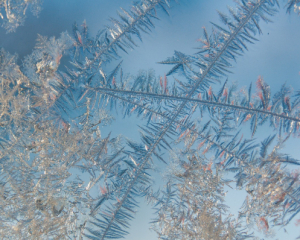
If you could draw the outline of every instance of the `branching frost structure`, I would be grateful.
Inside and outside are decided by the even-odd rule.
[[[210,37],[205,29],[199,52],[192,56],[175,51],[175,55],[160,63],[174,66],[165,76],[157,79],[152,71],[142,72],[133,79],[124,74],[120,62],[110,74],[106,73],[103,66],[121,57],[120,50],[126,53],[136,45],[134,38],[142,39],[142,32],[149,33],[154,26],[153,19],[157,18],[156,8],[159,7],[168,14],[170,0],[144,0],[135,4],[130,11],[123,10],[119,15],[121,20],[110,19],[114,26],[107,28],[91,39],[85,21],[81,29],[75,24],[73,28],[73,38],[64,32],[58,39],[39,36],[36,48],[23,62],[23,69],[16,66],[16,57],[2,50],[0,54],[1,106],[0,128],[1,164],[0,194],[1,200],[1,237],[37,239],[49,238],[54,239],[102,239],[121,238],[125,236],[138,206],[137,198],[143,196],[156,203],[157,217],[153,222],[153,228],[161,239],[244,239],[253,237],[246,228],[253,223],[266,234],[270,234],[271,226],[286,225],[300,212],[298,172],[286,170],[282,165],[300,165],[299,161],[279,152],[280,147],[293,135],[299,136],[299,92],[292,96],[292,90],[285,85],[272,97],[269,85],[260,76],[256,82],[256,94],[252,97],[252,85],[246,90],[237,92],[234,86],[229,86],[226,81],[217,92],[210,85],[219,81],[229,72],[233,61],[247,49],[247,44],[256,42],[255,33],[260,33],[259,20],[270,22],[269,16],[276,14],[278,4],[276,0],[239,1],[236,9],[229,8],[231,18],[220,12],[220,17],[226,28],[213,23],[214,29]],[[140,126],[141,144],[127,140],[126,146],[122,146],[120,138],[102,137],[99,126],[108,124],[112,119],[104,109],[108,106],[112,110],[121,107],[125,116],[135,113],[147,119],[147,125]],[[172,150],[171,144],[182,142],[184,146],[179,152],[179,166],[171,169],[166,190],[161,194],[153,192],[150,172],[155,166],[154,158],[167,162],[162,156],[162,150]],[[221,177],[227,172],[235,173],[235,181],[238,188],[245,188],[248,194],[237,221],[230,216],[224,203],[224,186],[230,183]],[[252,139],[244,139],[237,130],[240,125],[250,123],[251,133],[254,137],[258,127],[268,121],[277,133],[258,144]],[[60,60],[69,51],[72,65],[64,72],[59,70]],[[181,74],[187,80],[170,83],[167,76]],[[287,1],[287,13],[298,6],[298,1]],[[0,3],[11,11],[7,4],[17,4],[22,2],[5,1]],[[91,189],[99,188],[99,195],[93,196]],[[82,176],[71,174],[75,169],[82,172]],[[197,121],[195,112],[201,113],[201,121]],[[272,150],[268,150],[277,137],[277,142]],[[82,177],[87,175],[89,179],[85,185]],[[18,19],[9,30],[20,24]]]
[[[38,16],[41,10],[42,0],[1,0],[0,3],[0,11],[3,7],[5,15],[0,12],[0,17],[3,22],[2,25],[7,31],[8,32],[13,32],[20,26],[24,25],[25,19],[25,15],[28,7],[31,9],[32,13],[36,16]]]
[[[249,32],[261,31],[258,25],[258,18],[262,17],[265,21],[269,21],[265,14],[271,15],[275,13],[274,5],[277,3],[269,1],[260,1],[256,3],[248,3],[242,2],[240,6],[240,12],[236,13],[232,12],[236,22],[231,21],[225,16],[221,14],[221,18],[228,26],[230,31],[224,29],[217,25],[216,26],[220,31],[215,33],[215,41],[212,45],[207,37],[207,40],[208,54],[199,55],[196,64],[203,69],[200,73],[194,72],[189,65],[194,60],[179,53],[174,57],[162,62],[166,64],[177,64],[168,74],[180,70],[182,70],[185,75],[188,79],[188,84],[185,84],[185,89],[186,99],[178,107],[174,107],[174,111],[169,113],[170,118],[162,123],[156,124],[148,129],[149,135],[144,135],[142,140],[146,147],[146,154],[143,148],[135,146],[135,158],[140,158],[138,167],[132,180],[116,208],[111,211],[111,218],[106,218],[106,221],[99,221],[97,226],[104,230],[100,232],[92,232],[103,240],[107,234],[114,234],[118,228],[118,218],[122,219],[121,215],[128,218],[130,213],[126,214],[127,209],[132,207],[131,202],[126,202],[133,196],[136,191],[135,187],[138,185],[139,181],[143,180],[142,175],[145,174],[143,167],[152,159],[152,154],[159,156],[155,151],[157,147],[169,148],[170,146],[166,137],[170,138],[171,135],[176,135],[176,129],[174,125],[174,121],[182,116],[190,115],[188,101],[193,95],[199,94],[201,90],[205,89],[210,82],[215,81],[220,77],[225,74],[226,68],[230,66],[229,59],[235,60],[235,56],[242,53],[245,46],[243,42],[246,40],[252,42],[253,38]]]
[[[205,159],[198,157],[192,153],[187,154],[187,161],[182,160],[183,156],[179,160],[176,165],[171,171],[170,181],[167,185],[166,189],[158,200],[156,205],[158,218],[153,221],[154,225],[154,229],[158,234],[160,239],[246,239],[252,236],[243,229],[240,223],[234,221],[227,213],[227,207],[224,201],[225,192],[224,191],[224,185],[228,184],[226,180],[222,179],[218,167],[214,173],[211,168],[212,163],[208,163]]]

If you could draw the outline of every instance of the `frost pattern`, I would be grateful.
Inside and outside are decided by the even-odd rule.
[[[173,55],[160,63],[173,66],[164,77],[156,77],[154,71],[141,71],[135,77],[124,73],[121,60],[109,73],[106,69],[106,64],[115,64],[113,60],[121,58],[120,50],[126,52],[136,46],[133,36],[141,40],[142,32],[148,33],[154,26],[158,7],[168,14],[171,0],[143,0],[134,4],[130,11],[123,10],[119,15],[120,19],[111,19],[113,27],[107,27],[94,38],[90,37],[87,24],[73,26],[73,37],[63,32],[58,39],[39,36],[36,47],[24,60],[21,68],[16,63],[17,57],[0,49],[0,170],[0,236],[5,239],[100,239],[123,238],[127,233],[138,206],[138,197],[144,197],[154,205],[157,214],[151,225],[161,239],[253,239],[252,228],[259,230],[271,237],[276,226],[288,225],[300,211],[299,170],[289,171],[283,167],[287,165],[300,166],[300,161],[280,152],[281,148],[291,136],[299,137],[299,117],[300,93],[292,94],[292,89],[283,85],[279,92],[272,95],[270,86],[259,76],[256,82],[256,91],[253,95],[252,85],[240,91],[225,81],[219,89],[213,88],[212,83],[223,81],[235,60],[247,50],[247,45],[256,41],[256,34],[261,32],[259,21],[271,22],[270,18],[277,12],[278,4],[276,0],[239,1],[235,9],[229,8],[231,17],[219,12],[223,26],[213,23],[214,28],[210,34],[203,27],[203,37],[199,40],[201,44],[197,53],[189,55],[176,51]],[[140,127],[140,143],[120,137],[103,136],[99,127],[108,125],[113,119],[108,111],[121,110],[124,116],[139,115],[147,121]],[[224,201],[225,195],[224,186],[235,182],[236,188],[246,191],[247,195],[237,220],[230,214]],[[151,171],[155,170],[157,161],[168,163],[163,151],[169,151],[174,154],[166,175],[167,185],[162,191],[154,192]],[[253,138],[260,126],[265,126],[268,122],[274,133],[261,142],[245,138],[239,131],[241,125],[248,124]],[[71,54],[71,66],[61,66],[62,59]],[[298,1],[289,1],[287,7],[287,12]],[[229,181],[223,178],[229,172],[235,174]],[[2,6],[15,3],[23,2],[1,1]],[[170,75],[176,76],[174,81],[170,80]],[[196,112],[200,113],[200,119],[195,116]]]
[[[24,25],[25,20],[26,16],[25,15],[28,7],[29,7],[34,15],[38,17],[39,14],[41,10],[42,0],[1,0],[0,3],[0,10],[4,8],[5,13],[4,17],[0,11],[0,18],[3,20],[2,27],[4,27],[7,31],[7,33],[11,32],[15,32],[17,27]]]

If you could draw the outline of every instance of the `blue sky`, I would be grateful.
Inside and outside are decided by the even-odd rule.
[[[180,5],[173,3],[169,17],[158,10],[160,21],[155,21],[155,28],[150,35],[143,34],[143,42],[138,42],[139,47],[121,56],[124,60],[123,67],[124,71],[136,75],[140,69],[146,70],[151,68],[155,69],[157,75],[163,75],[170,70],[169,66],[159,65],[158,62],[172,56],[175,50],[189,54],[197,52],[195,48],[199,46],[197,39],[202,36],[202,27],[205,26],[208,30],[212,29],[210,22],[220,23],[216,10],[226,12],[226,5],[234,6],[234,2],[230,0],[179,0]],[[263,35],[258,37],[260,41],[253,45],[248,45],[250,51],[238,59],[232,70],[234,74],[229,74],[229,81],[238,83],[238,87],[249,86],[250,82],[254,83],[260,74],[270,86],[273,93],[278,90],[283,83],[293,86],[294,90],[300,90],[300,17],[295,14],[287,15],[283,9],[284,1],[280,1],[281,5],[280,12],[272,19],[275,23],[261,24]],[[58,36],[61,32],[66,31],[71,32],[74,20],[79,24],[85,19],[90,28],[92,36],[108,24],[109,17],[117,17],[116,12],[121,7],[128,9],[133,1],[129,0],[99,0],[95,1],[89,0],[52,0],[44,2],[42,11],[38,19],[29,14],[25,22],[25,26],[19,27],[15,33],[5,34],[5,30],[0,27],[0,46],[13,53],[18,53],[21,60],[24,55],[30,54],[35,44],[37,33],[48,36]],[[132,229],[126,239],[135,240],[145,240],[156,239],[156,234],[148,230],[151,216],[151,209],[142,202],[140,210],[132,224]],[[136,125],[139,121],[133,118],[123,119],[119,116],[115,116],[116,120],[111,127],[102,128],[103,135],[111,131],[115,135],[122,134],[127,137],[138,141],[139,137]],[[299,158],[299,139],[292,138],[286,145],[284,151],[289,153],[292,157]],[[277,239],[293,239],[300,235],[300,229],[293,224],[287,228],[288,234],[281,232]],[[239,191],[228,192],[228,203],[233,207],[241,203],[242,195]],[[267,129],[261,129],[256,136],[259,139],[271,134]]]

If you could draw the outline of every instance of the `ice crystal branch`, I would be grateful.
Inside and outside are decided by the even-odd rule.
[[[37,17],[41,10],[42,0],[1,0],[0,3],[0,10],[4,7],[5,12],[5,16],[4,17],[0,11],[0,18],[3,20],[2,27],[4,27],[7,31],[7,33],[16,31],[16,28],[20,26],[24,25],[26,11],[27,11],[28,6],[30,6],[32,13]]]
[[[262,142],[261,147],[260,156],[253,156],[249,166],[244,165],[244,170],[236,175],[242,183],[246,185],[246,190],[249,195],[247,196],[240,212],[240,218],[245,218],[248,224],[257,222],[260,229],[261,225],[263,221],[263,231],[269,232],[270,228],[269,224],[278,225],[285,225],[289,223],[298,212],[298,204],[299,181],[297,172],[291,172],[281,168],[282,160],[283,156],[276,151],[281,143],[276,145],[271,153],[267,155],[266,153],[266,149],[274,139],[274,136],[266,139]]]
[[[300,13],[300,7],[299,5],[300,1],[298,0],[288,0],[288,3],[286,5],[288,14],[289,13],[290,13],[293,7],[294,9],[294,11],[299,13],[298,14]]]
[[[216,95],[210,86],[209,91],[203,91],[198,94],[197,98],[189,98],[185,97],[184,92],[176,90],[174,85],[171,89],[167,84],[167,78],[165,77],[164,83],[158,84],[157,79],[145,80],[148,78],[144,75],[139,75],[133,83],[133,88],[129,89],[117,87],[117,81],[115,78],[113,83],[102,87],[87,87],[84,93],[90,95],[94,92],[98,92],[105,96],[111,96],[110,102],[114,99],[121,99],[130,103],[125,111],[132,112],[138,108],[141,110],[152,112],[149,107],[153,108],[153,101],[149,105],[149,99],[157,100],[160,107],[163,102],[181,102],[185,101],[198,106],[193,111],[198,109],[203,113],[206,108],[212,116],[221,115],[223,111],[230,110],[236,113],[236,119],[241,124],[247,121],[255,119],[258,124],[262,124],[269,118],[271,126],[284,132],[288,132],[292,131],[297,134],[300,125],[299,112],[299,96],[297,93],[292,101],[290,96],[291,90],[284,85],[279,92],[274,94],[273,101],[270,97],[271,93],[268,85],[267,85],[260,76],[257,81],[257,86],[258,90],[256,95],[251,98],[251,87],[239,96],[225,84]],[[256,128],[252,127],[253,136],[254,135]],[[136,89],[141,91],[133,91]]]
[[[230,25],[231,32],[222,29],[221,37],[224,41],[224,43],[220,43],[220,47],[217,51],[210,55],[210,57],[205,59],[207,62],[206,66],[202,74],[192,83],[187,91],[187,99],[191,98],[199,88],[201,84],[205,84],[213,78],[218,77],[222,72],[219,68],[219,66],[223,67],[229,66],[229,62],[225,59],[237,54],[232,51],[241,51],[241,48],[235,47],[239,45],[236,41],[243,42],[243,38],[240,37],[241,32],[246,33],[246,39],[249,34],[248,30],[254,31],[254,28],[258,28],[257,22],[257,18],[261,17],[266,20],[264,13],[272,15],[275,11],[273,7],[276,4],[272,1],[260,1],[256,3],[247,4],[243,2],[240,7],[241,15],[236,25]],[[118,206],[111,213],[112,217],[107,219],[107,223],[101,222],[103,231],[96,234],[102,239],[105,239],[107,234],[110,238],[111,228],[117,228],[114,222],[118,219],[116,217],[124,208],[123,204],[126,204],[128,200],[134,192],[135,187],[142,173],[144,173],[144,168],[154,153],[156,148],[161,144],[161,141],[166,144],[165,136],[172,135],[174,134],[174,122],[182,113],[186,106],[188,101],[184,100],[178,107],[175,107],[171,115],[171,119],[167,121],[163,124],[161,129],[156,129],[153,133],[154,137],[148,137],[149,146],[146,155],[140,158],[140,163],[131,181],[129,182],[128,187]],[[164,63],[168,63],[176,61],[180,61],[178,68],[187,64],[181,60],[183,59],[176,60],[169,59]],[[136,152],[140,152],[140,150],[136,148]]]
[[[98,71],[101,65],[111,61],[113,59],[119,58],[120,54],[117,52],[121,50],[127,54],[128,49],[133,49],[136,45],[135,35],[142,42],[142,33],[149,33],[154,26],[153,19],[158,19],[156,9],[161,7],[168,15],[168,8],[170,8],[170,0],[143,0],[133,5],[130,11],[126,11],[125,9],[121,9],[122,11],[118,13],[120,20],[115,19],[111,19],[112,26],[110,26],[98,33],[95,39],[89,39],[87,32],[87,27],[85,23],[83,25],[83,29],[80,31],[75,23],[73,31],[77,44],[74,46],[73,53],[73,65],[78,69],[74,71],[69,72],[78,78],[78,76],[83,76],[84,79],[90,79],[98,75]],[[108,81],[109,83],[112,79],[110,77]],[[100,71],[100,75],[105,74]],[[84,54],[79,52],[84,51]]]

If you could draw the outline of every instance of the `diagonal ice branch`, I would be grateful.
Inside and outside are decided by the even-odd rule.
[[[153,143],[149,148],[147,153],[140,161],[141,163],[136,170],[136,174],[130,182],[128,187],[117,207],[114,211],[110,219],[106,219],[107,224],[106,227],[101,235],[101,240],[105,239],[116,218],[117,213],[120,211],[127,198],[130,194],[141,173],[142,173],[145,166],[148,162],[155,150],[166,134],[170,130],[176,119],[180,114],[193,95],[200,85],[205,79],[227,49],[233,42],[236,38],[240,31],[245,27],[248,22],[259,9],[268,1],[264,0],[260,0],[257,4],[253,4],[250,9],[246,9],[247,15],[243,17],[239,23],[238,27],[233,31],[225,43],[209,64],[201,76],[196,82],[192,88],[187,95],[187,99],[182,102],[178,108],[174,110],[173,115],[164,125],[162,129],[155,139]]]
[[[158,6],[161,6],[165,10],[166,10],[164,5],[169,8],[169,0],[154,0],[141,2],[141,4],[143,9],[139,8],[139,5],[134,5],[133,7],[136,11],[131,13],[131,14],[124,10],[122,11],[126,14],[127,20],[123,20],[126,18],[125,17],[121,17],[124,22],[125,21],[126,26],[124,29],[123,25],[118,22],[114,21],[116,29],[108,29],[106,33],[110,33],[106,38],[110,40],[104,42],[106,45],[98,47],[97,45],[96,49],[97,49],[94,53],[95,56],[94,59],[89,61],[85,66],[85,70],[93,66],[97,66],[94,72],[98,71],[99,68],[103,60],[105,55],[111,56],[110,50],[118,48],[126,52],[125,48],[123,46],[123,42],[127,40],[130,43],[125,45],[135,44],[129,35],[133,33],[137,35],[140,39],[140,34],[137,28],[142,26],[147,29],[151,29],[148,27],[153,27],[152,21],[151,23],[150,18],[158,18],[150,13]],[[116,51],[113,52],[116,54]]]
[[[113,93],[129,95],[133,96],[137,96],[153,98],[163,100],[172,100],[184,102],[192,102],[197,103],[203,105],[221,108],[225,108],[254,114],[258,114],[257,113],[282,119],[284,119],[296,122],[296,123],[300,123],[300,118],[295,117],[276,113],[266,110],[252,108],[244,106],[234,105],[218,102],[199,99],[190,98],[186,97],[169,95],[154,93],[145,92],[133,91],[118,89],[117,89],[97,87],[93,88],[88,88],[89,90],[94,91],[100,92],[103,94],[108,94],[108,92],[112,92]],[[112,95],[115,96],[117,95]]]

